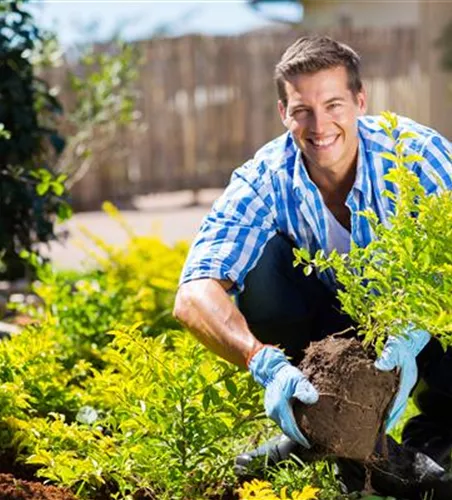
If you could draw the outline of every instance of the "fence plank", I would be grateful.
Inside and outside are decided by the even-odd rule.
[[[221,187],[226,183],[233,169],[245,161],[264,143],[283,132],[276,105],[277,100],[273,80],[274,67],[285,48],[303,33],[299,30],[280,31],[265,30],[234,37],[214,37],[194,35],[168,39],[156,39],[140,42],[144,60],[137,87],[141,95],[138,105],[148,130],[142,134],[122,134],[118,140],[128,154],[118,158],[99,158],[94,169],[72,189],[76,209],[96,209],[105,198],[116,201],[139,194],[190,188]],[[416,28],[354,29],[343,27],[330,30],[328,34],[350,45],[361,54],[363,76],[369,91],[369,110],[370,114],[389,109],[429,124],[429,101],[419,96],[428,95],[429,77],[421,72],[420,60],[419,33]],[[63,82],[65,75],[61,70],[57,76]],[[70,96],[62,94],[63,100],[69,100]]]

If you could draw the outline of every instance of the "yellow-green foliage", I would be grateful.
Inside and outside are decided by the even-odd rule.
[[[75,383],[86,374],[86,363],[81,361],[69,369],[66,365],[67,351],[64,338],[57,333],[49,322],[38,327],[31,326],[19,335],[15,335],[9,340],[0,342],[0,416],[44,415],[50,412],[63,411],[69,414],[74,414],[79,404]]]
[[[249,376],[209,353],[174,321],[171,315],[178,280],[189,245],[181,243],[171,247],[154,237],[136,236],[112,204],[105,204],[104,208],[128,234],[129,240],[124,248],[109,245],[85,229],[85,233],[96,245],[96,250],[89,252],[98,264],[96,269],[82,273],[57,272],[33,254],[23,254],[36,268],[40,281],[34,286],[43,303],[37,310],[29,307],[25,310],[36,318],[37,323],[9,341],[0,343],[0,397],[3,403],[0,414],[4,418],[0,436],[5,445],[14,445],[28,463],[41,466],[39,474],[57,483],[71,488],[84,498],[91,498],[99,488],[112,488],[111,498],[129,498],[141,488],[153,492],[161,499],[195,498],[219,492],[232,481],[232,460],[250,434],[263,431],[269,426],[261,421],[263,416],[260,391]]]
[[[154,322],[163,314],[168,314],[172,306],[179,278],[188,250],[188,245],[184,242],[180,242],[171,247],[163,243],[159,238],[150,236],[137,236],[125,220],[120,212],[110,203],[106,202],[103,206],[105,212],[121,226],[130,238],[127,246],[123,249],[106,243],[85,228],[82,232],[97,245],[98,251],[90,251],[91,255],[98,264],[100,269],[111,279],[111,286],[122,284],[131,295],[130,299],[135,317],[129,317],[129,321],[139,321],[151,318]]]
[[[204,348],[172,318],[171,313],[179,276],[189,247],[184,242],[171,247],[154,237],[136,236],[118,211],[109,203],[103,207],[127,233],[130,239],[124,248],[109,245],[85,229],[84,233],[95,243],[96,249],[88,251],[97,264],[96,269],[82,273],[56,271],[32,254],[23,255],[36,267],[40,281],[34,286],[43,303],[38,309],[27,308],[27,312],[35,317],[37,324],[11,340],[0,344],[0,396],[3,400],[4,443],[14,446],[28,463],[40,466],[39,474],[60,485],[68,486],[82,498],[92,498],[102,487],[110,492],[110,498],[131,498],[139,490],[149,491],[160,499],[206,498],[233,484],[232,463],[235,455],[243,449],[250,436],[268,433],[269,426],[263,418],[261,393],[248,374],[219,359]]]
[[[51,321],[55,328],[63,332],[67,340],[72,341],[73,363],[79,358],[91,360],[100,360],[102,348],[110,341],[107,331],[120,326],[142,322],[142,331],[149,335],[155,335],[169,328],[176,329],[181,327],[172,317],[171,313],[179,277],[189,246],[182,242],[171,247],[155,237],[134,235],[119,212],[109,203],[103,206],[108,214],[126,230],[130,239],[124,248],[109,245],[95,235],[84,229],[85,234],[96,244],[96,250],[86,250],[97,263],[97,268],[80,274],[56,271],[48,264],[41,262],[35,255],[23,254],[36,268],[39,280],[33,288],[42,300],[43,305],[38,309],[28,306],[24,311],[41,321]]]
[[[144,338],[135,326],[127,330],[113,332],[114,340],[103,351],[104,368],[100,370],[92,368],[92,376],[85,379],[80,390],[80,410],[76,422],[67,422],[60,416],[53,414],[45,418],[9,419],[10,425],[16,429],[15,441],[29,455],[26,462],[41,465],[40,475],[72,488],[85,498],[91,498],[102,483],[114,484],[119,490],[121,498],[131,498],[137,490],[144,489],[154,493],[160,499],[205,498],[207,494],[219,493],[231,481],[232,460],[250,434],[263,429],[260,391],[247,374],[225,362],[219,362],[214,355],[208,352],[186,332],[170,331],[155,338]]]
[[[279,493],[276,493],[273,488],[271,483],[267,481],[262,481],[254,479],[250,482],[245,482],[243,486],[238,489],[239,497],[240,500],[317,500],[317,494],[320,489],[308,485],[304,487],[302,491],[294,491],[288,495],[287,491],[287,487],[283,487]]]
[[[439,189],[435,195],[427,195],[418,178],[406,165],[423,160],[418,155],[404,155],[404,140],[413,136],[409,133],[403,133],[396,139],[394,149],[396,154],[384,153],[384,157],[394,162],[394,166],[385,177],[386,181],[396,187],[396,193],[387,190],[385,194],[394,202],[394,212],[389,218],[389,226],[379,223],[377,215],[370,210],[361,214],[367,217],[374,232],[374,238],[366,248],[361,248],[352,243],[349,255],[340,255],[334,250],[329,257],[318,251],[311,263],[321,271],[333,267],[338,281],[342,286],[337,293],[342,307],[360,326],[366,344],[374,344],[379,352],[388,335],[402,334],[409,325],[426,330],[440,339],[444,346],[452,343],[452,191]],[[386,112],[382,124],[391,138],[397,126],[397,116]],[[305,249],[295,250],[295,265],[310,262],[310,257]],[[308,263],[308,273],[311,268]]]
[[[3,414],[6,431],[4,441],[17,447],[28,462],[42,466],[39,474],[76,491],[83,497],[90,498],[104,484],[118,490],[119,498],[130,498],[139,488],[157,492],[160,499],[195,498],[219,491],[232,481],[232,460],[252,431],[264,432],[268,425],[261,422],[263,416],[260,391],[249,376],[209,353],[173,320],[171,313],[180,272],[189,247],[184,242],[171,247],[154,237],[136,236],[116,209],[109,203],[103,207],[126,231],[130,239],[124,248],[109,245],[84,229],[84,233],[97,245],[90,253],[97,263],[97,268],[82,274],[55,271],[33,254],[24,255],[36,268],[40,281],[34,286],[42,301],[41,308],[26,310],[37,319],[37,326],[0,345],[0,394],[5,402]]]

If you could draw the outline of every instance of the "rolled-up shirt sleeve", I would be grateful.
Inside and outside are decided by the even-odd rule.
[[[270,182],[268,172],[259,178],[259,173],[264,173],[250,162],[234,172],[230,183],[220,198],[216,201],[208,215],[204,218],[200,230],[191,247],[180,280],[180,284],[197,279],[208,278],[223,280],[231,280],[234,284],[234,292],[243,290],[244,279],[249,271],[254,267],[262,253],[266,243],[276,232],[276,228],[271,190],[266,183]]]

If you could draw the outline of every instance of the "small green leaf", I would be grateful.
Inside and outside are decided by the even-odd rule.
[[[414,244],[412,239],[408,238],[404,240],[404,245],[409,255],[412,256],[414,249]]]
[[[73,212],[71,207],[68,203],[64,202],[58,208],[58,210],[57,215],[60,222],[67,220],[71,217]]]
[[[45,195],[48,191],[50,187],[50,184],[47,182],[42,182],[36,186],[36,191],[39,196],[41,196]]]
[[[231,395],[235,397],[237,394],[237,387],[233,380],[231,379],[227,379],[226,378],[225,383],[226,388]]]
[[[418,137],[418,134],[412,132],[407,131],[402,133],[399,136],[399,140],[403,140],[408,139],[414,138],[413,139]]]
[[[421,162],[425,160],[421,155],[415,154],[411,154],[404,157],[403,160],[404,163],[410,163]]]
[[[55,180],[55,181],[59,183],[63,183],[67,180],[68,176],[65,174],[59,174]]]
[[[211,399],[213,404],[217,405],[221,405],[222,404],[222,400],[217,389],[213,387],[210,387],[209,390]]]
[[[395,149],[397,156],[401,156],[403,152],[404,148],[404,146],[403,142],[397,142],[394,149]]]
[[[51,183],[51,184],[53,191],[56,196],[61,196],[64,192],[64,185],[58,182],[55,181]]]
[[[298,261],[310,261],[311,258],[310,255],[309,251],[305,248],[294,248],[293,251],[294,256],[295,256]]]
[[[0,139],[5,139],[7,140],[11,138],[11,135],[9,131],[5,129],[4,124],[2,123],[0,123]]]
[[[382,195],[392,200],[397,200],[397,196],[391,191],[387,190],[383,190]]]
[[[381,157],[389,160],[395,162],[398,160],[397,156],[392,153],[386,152],[384,152],[380,154]]]
[[[202,400],[203,409],[206,410],[207,410],[211,401],[210,394],[210,393],[207,389],[204,393]]]
[[[43,181],[49,181],[52,179],[52,175],[47,169],[43,168],[39,168],[37,171],[38,174],[40,179]]]
[[[385,122],[381,121],[380,120],[379,124],[383,129],[388,137],[393,138],[392,132],[389,128]]]

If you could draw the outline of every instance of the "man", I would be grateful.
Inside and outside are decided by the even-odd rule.
[[[261,452],[283,458],[298,445],[308,449],[310,444],[297,427],[292,412],[292,402],[295,397],[305,404],[316,404],[318,391],[295,366],[308,343],[351,326],[351,319],[340,313],[335,293],[336,283],[332,274],[306,277],[292,265],[294,246],[307,248],[312,255],[316,250],[348,252],[351,239],[360,246],[366,246],[372,237],[368,221],[358,213],[370,207],[384,223],[390,210],[389,200],[382,193],[386,187],[383,177],[393,165],[380,154],[391,150],[394,144],[385,134],[375,117],[366,117],[366,95],[359,72],[359,57],[352,49],[329,38],[316,36],[301,38],[289,47],[276,67],[275,76],[278,94],[278,110],[287,132],[264,146],[252,159],[235,171],[228,186],[205,219],[186,262],[176,300],[174,313],[204,345],[228,361],[249,369],[254,379],[265,388],[265,411],[281,428],[286,436],[242,457],[244,465]],[[409,394],[417,379],[418,366],[423,380],[419,406],[421,414],[410,421],[403,432],[404,443],[424,453],[442,465],[447,465],[452,447],[452,359],[426,331],[412,330],[406,338],[390,338],[376,366],[383,370],[400,369],[400,389],[388,417],[387,428],[391,428],[404,411]],[[426,160],[412,166],[428,193],[434,193],[443,186],[452,189],[452,170],[449,158],[451,144],[433,130],[401,117],[399,129],[416,133],[418,138],[407,141],[407,151],[422,155]],[[236,305],[230,300],[230,294],[236,295]]]

